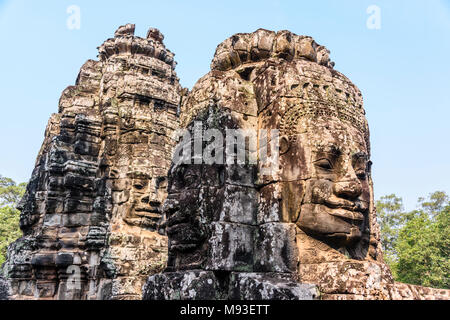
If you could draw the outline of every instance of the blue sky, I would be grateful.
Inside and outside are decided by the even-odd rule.
[[[273,30],[287,29],[298,34],[310,35],[331,50],[331,57],[336,63],[336,69],[348,76],[363,92],[367,114],[371,129],[373,171],[376,197],[394,193],[404,198],[407,209],[414,209],[417,198],[438,190],[450,192],[449,100],[450,88],[450,0],[424,0],[284,1],[229,1],[219,3],[214,1],[113,1],[56,0],[46,1],[0,0],[0,36],[2,43],[0,54],[0,174],[11,177],[18,181],[27,181],[31,174],[36,156],[42,142],[45,127],[50,114],[56,112],[60,94],[65,87],[74,83],[79,69],[87,59],[96,59],[96,47],[113,34],[118,26],[130,22],[136,24],[136,34],[144,37],[149,26],[157,27],[164,33],[166,46],[176,54],[177,70],[183,86],[191,88],[196,80],[209,71],[209,65],[217,45],[236,32],[251,32],[260,27]],[[66,25],[67,17],[66,8],[75,4],[81,8],[81,30],[69,30]],[[370,30],[365,26],[369,16],[365,11],[372,4],[381,8],[381,30]]]

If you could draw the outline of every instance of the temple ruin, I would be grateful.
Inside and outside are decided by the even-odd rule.
[[[99,48],[99,61],[88,60],[82,67],[75,84],[63,91],[59,104],[59,112],[51,116],[46,130],[44,142],[37,158],[36,165],[20,207],[22,212],[20,222],[24,235],[9,248],[7,262],[3,268],[4,274],[10,281],[12,299],[140,299],[142,285],[150,274],[163,270],[167,259],[167,240],[161,227],[162,220],[161,205],[165,198],[167,184],[166,173],[170,165],[173,145],[172,133],[178,126],[178,110],[182,91],[175,70],[174,54],[164,47],[162,34],[156,29],[150,29],[146,38],[134,37],[135,25],[129,24],[118,28],[114,37],[105,41]]]
[[[62,94],[58,113],[51,116],[26,194],[21,203],[21,228],[25,235],[10,246],[0,281],[0,294],[11,299],[144,299],[288,300],[317,299],[335,300],[450,299],[450,291],[396,283],[384,262],[374,202],[369,128],[360,91],[349,79],[334,69],[329,50],[309,37],[286,31],[273,32],[265,29],[233,35],[218,46],[211,65],[211,71],[200,79],[189,93],[181,87],[175,72],[174,54],[164,47],[162,34],[156,29],[150,29],[146,38],[134,36],[134,24],[119,27],[114,36],[99,47],[99,61],[89,61],[82,67],[75,86],[68,87]],[[183,129],[185,140],[176,135],[177,129]],[[244,162],[235,161],[240,153],[244,155]],[[220,138],[236,132],[232,140]],[[211,141],[215,142],[213,153],[209,147]],[[198,143],[196,133],[203,137]]]

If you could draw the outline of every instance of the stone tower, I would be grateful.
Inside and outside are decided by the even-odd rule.
[[[187,131],[174,155],[183,154],[171,166],[168,175],[168,195],[163,207],[167,217],[167,231],[169,242],[168,266],[164,273],[151,276],[144,289],[144,299],[154,300],[171,299],[223,299],[228,300],[297,299],[449,299],[450,291],[419,287],[395,282],[389,269],[383,260],[373,192],[369,130],[360,90],[344,75],[335,70],[327,49],[307,36],[301,36],[285,30],[277,32],[261,29],[254,32],[233,35],[218,46],[211,65],[211,71],[198,81],[181,106],[180,126]],[[187,145],[194,149],[194,157],[185,161],[192,153],[183,151]],[[202,133],[202,139],[196,138],[196,132]],[[238,161],[241,150],[245,156]]]
[[[145,279],[150,275],[163,269],[166,263],[167,240],[160,227],[162,222],[161,205],[166,196],[166,173],[170,165],[173,145],[172,134],[178,126],[178,111],[181,89],[175,70],[174,54],[164,47],[162,34],[156,29],[150,29],[146,38],[134,36],[135,25],[128,24],[117,29],[114,37],[105,41],[99,48],[99,61],[89,60],[82,66],[75,85],[65,89],[59,102],[59,112],[51,116],[32,176],[20,206],[21,213],[20,226],[25,235],[9,248],[7,261],[3,268],[3,276],[9,281],[9,296],[14,299],[139,299]]]

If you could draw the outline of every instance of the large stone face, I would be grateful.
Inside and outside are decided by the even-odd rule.
[[[164,207],[168,220],[169,253],[168,268],[165,273],[150,277],[144,292],[145,299],[283,299],[312,299],[311,288],[317,287],[323,299],[449,299],[450,291],[423,288],[395,283],[382,255],[374,202],[371,172],[369,130],[363,106],[362,93],[345,76],[333,69],[328,50],[309,37],[296,35],[288,31],[273,32],[261,29],[251,34],[236,34],[218,46],[209,73],[199,80],[181,106],[181,126],[187,132],[176,150],[174,161],[169,172],[169,191]],[[239,158],[240,151],[244,153],[244,163],[228,158],[231,152]],[[228,141],[229,129],[240,129],[237,137]],[[234,140],[243,141],[246,134],[249,142],[234,146]],[[213,140],[215,152],[211,162],[211,144]],[[201,133],[204,140],[196,138],[196,132]],[[190,151],[184,152],[186,146],[190,146],[194,155]],[[314,286],[307,289],[305,283]]]
[[[74,86],[68,87],[62,94],[59,104],[59,112],[51,116],[32,176],[20,206],[22,212],[20,222],[24,235],[9,248],[7,261],[2,271],[10,283],[13,299],[139,299],[145,279],[165,267],[167,257],[167,240],[161,227],[162,218],[161,205],[166,195],[167,184],[166,173],[169,167],[173,145],[172,134],[178,126],[178,107],[181,100],[181,89],[175,71],[174,54],[164,47],[162,34],[156,29],[150,29],[147,38],[134,37],[134,25],[129,24],[118,29],[114,38],[108,40],[99,47],[99,61],[90,60],[83,65]]]

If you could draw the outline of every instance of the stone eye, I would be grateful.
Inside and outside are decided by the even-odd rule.
[[[371,162],[367,161],[367,157],[365,154],[359,153],[354,156],[354,160],[353,165],[355,169],[356,176],[361,180],[365,180],[367,176],[367,172],[370,170]]]
[[[331,170],[334,168],[329,160],[324,158],[324,159],[317,160],[315,163],[315,165],[323,169],[327,170]]]
[[[184,176],[185,186],[189,186],[192,185],[197,182],[197,175],[194,174],[190,172],[187,172]]]
[[[139,190],[142,190],[143,189],[143,185],[139,184],[135,184],[134,187]]]
[[[365,170],[363,169],[359,170],[357,170],[356,173],[357,177],[362,180],[366,179],[366,177],[367,175]]]

